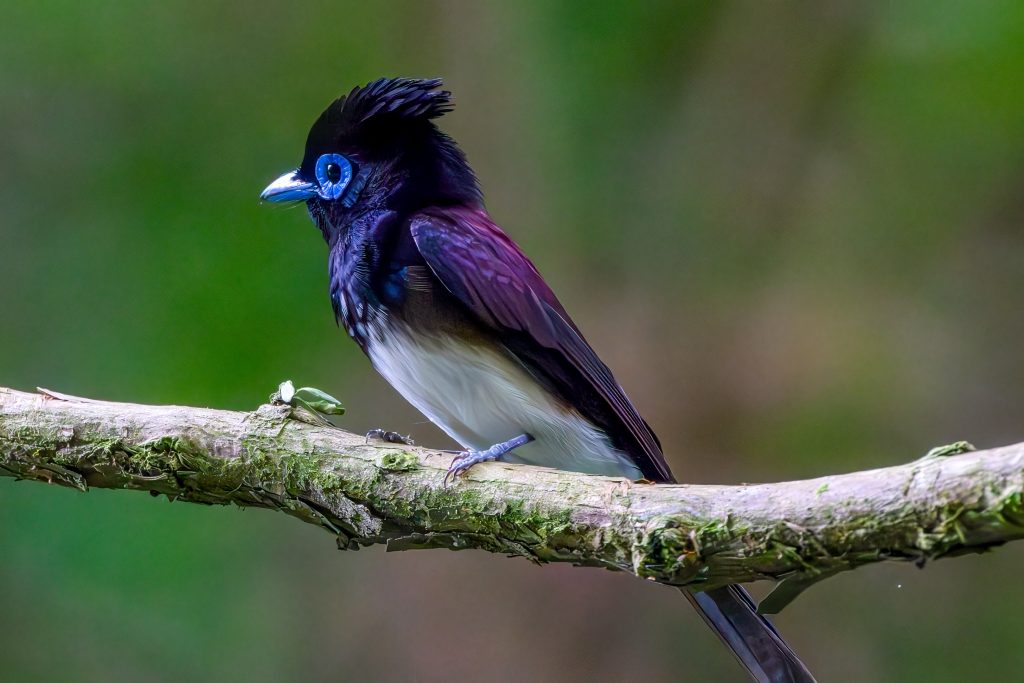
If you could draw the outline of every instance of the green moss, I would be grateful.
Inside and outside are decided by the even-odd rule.
[[[20,447],[19,449],[29,457],[35,459],[55,453],[62,442],[57,431],[50,429],[42,429],[25,426],[20,426],[6,435],[0,434],[0,440],[8,440]]]
[[[932,448],[920,460],[945,457],[962,454],[976,450],[975,446],[965,440],[952,443]]]
[[[32,444],[44,447],[53,447],[57,445],[58,441],[50,431],[26,426],[21,426],[11,432],[9,438],[17,442],[25,444]]]
[[[419,521],[437,530],[447,531],[457,527],[468,528],[469,532],[495,535],[501,532],[501,525],[495,511],[491,509],[494,500],[482,496],[477,490],[454,485],[436,487],[421,493],[412,514],[414,520]],[[384,509],[391,507],[388,500],[378,500],[377,505]]]
[[[558,544],[571,543],[572,531],[574,527],[571,510],[567,509],[542,513],[534,507],[528,507],[517,501],[509,503],[497,518],[502,534],[519,541],[534,544]]]
[[[279,465],[286,488],[291,492],[296,492],[314,488],[330,488],[334,482],[333,478],[325,473],[323,467],[323,457],[306,454],[291,454],[279,458]]]
[[[381,453],[378,458],[376,463],[378,468],[387,472],[406,472],[418,469],[420,465],[418,457],[413,453],[407,451],[397,450],[388,450]]]
[[[723,541],[727,541],[731,539],[741,532],[734,523],[730,516],[723,520],[711,520],[696,528],[694,532],[696,545],[698,549],[707,549],[712,547]]]
[[[244,444],[245,454],[240,458],[223,461],[230,468],[238,471],[240,478],[250,485],[266,488],[280,494],[288,493],[293,494],[315,488],[325,491],[331,491],[338,488],[338,476],[324,467],[325,456],[309,452],[299,453],[280,453],[276,450],[278,445],[274,439],[247,439]]]
[[[1013,526],[1024,529],[1024,495],[1019,491],[1010,494],[1004,497],[999,508],[995,512],[996,520],[1000,523]]]
[[[702,564],[701,558],[689,534],[675,525],[664,528],[658,528],[646,535],[641,546],[641,565],[637,567],[637,576],[644,577],[675,576],[681,584],[696,578]]]
[[[815,558],[816,553],[810,552],[806,558],[800,547],[776,541],[769,542],[769,550],[780,560],[786,561],[791,564],[799,565],[805,573],[812,576],[817,574],[819,571],[812,563]]]

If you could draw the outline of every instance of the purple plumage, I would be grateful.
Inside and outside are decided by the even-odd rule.
[[[505,349],[549,385],[567,405],[572,405],[587,419],[611,437],[612,445],[625,452],[648,480],[665,482],[674,481],[656,436],[636,410],[605,364],[599,359],[530,260],[484,211],[462,208],[433,208],[414,214],[409,223],[414,242],[434,274],[475,320],[494,333]]]
[[[438,89],[441,80],[381,79],[339,98],[327,108],[310,129],[302,164],[270,185],[261,196],[272,201],[303,200],[329,246],[330,294],[337,318],[368,356],[377,370],[414,405],[468,450],[454,460],[451,473],[457,475],[479,462],[496,459],[659,482],[674,482],[657,438],[530,261],[485,212],[476,178],[458,147],[432,121],[451,109],[450,93]],[[813,681],[812,677],[739,586],[688,596],[753,677],[760,681]]]

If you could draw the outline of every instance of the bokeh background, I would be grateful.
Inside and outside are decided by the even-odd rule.
[[[311,120],[339,93],[381,75],[444,75],[459,104],[441,125],[460,141],[481,177],[492,213],[527,250],[663,439],[674,470],[687,482],[741,482],[806,477],[906,462],[939,444],[966,438],[982,448],[1024,439],[1024,6],[1017,2],[503,2],[46,2],[5,5],[0,31],[0,384],[27,390],[38,385],[89,397],[251,409],[285,378],[325,388],[349,405],[341,425],[357,432],[384,425],[441,447],[449,443],[382,381],[332,320],[326,289],[325,247],[303,211],[260,206],[256,196],[270,179],[296,164]],[[192,507],[134,493],[69,491],[0,479],[0,678],[7,680],[421,680],[742,680],[741,672],[676,592],[599,570],[535,566],[481,553],[338,553],[330,536],[275,513]],[[776,621],[822,681],[1018,679],[1022,670],[1023,546],[917,568],[880,565],[831,579],[800,598]]]

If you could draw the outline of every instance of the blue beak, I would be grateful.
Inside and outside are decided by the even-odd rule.
[[[282,175],[265,188],[260,195],[261,200],[273,202],[304,201],[317,195],[317,189],[315,185],[298,178],[298,170]]]

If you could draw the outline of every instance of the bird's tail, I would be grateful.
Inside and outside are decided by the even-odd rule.
[[[762,683],[814,683],[815,679],[766,618],[756,613],[756,607],[751,597],[742,587],[732,585],[698,593],[682,590],[705,620],[731,650],[755,681]]]

